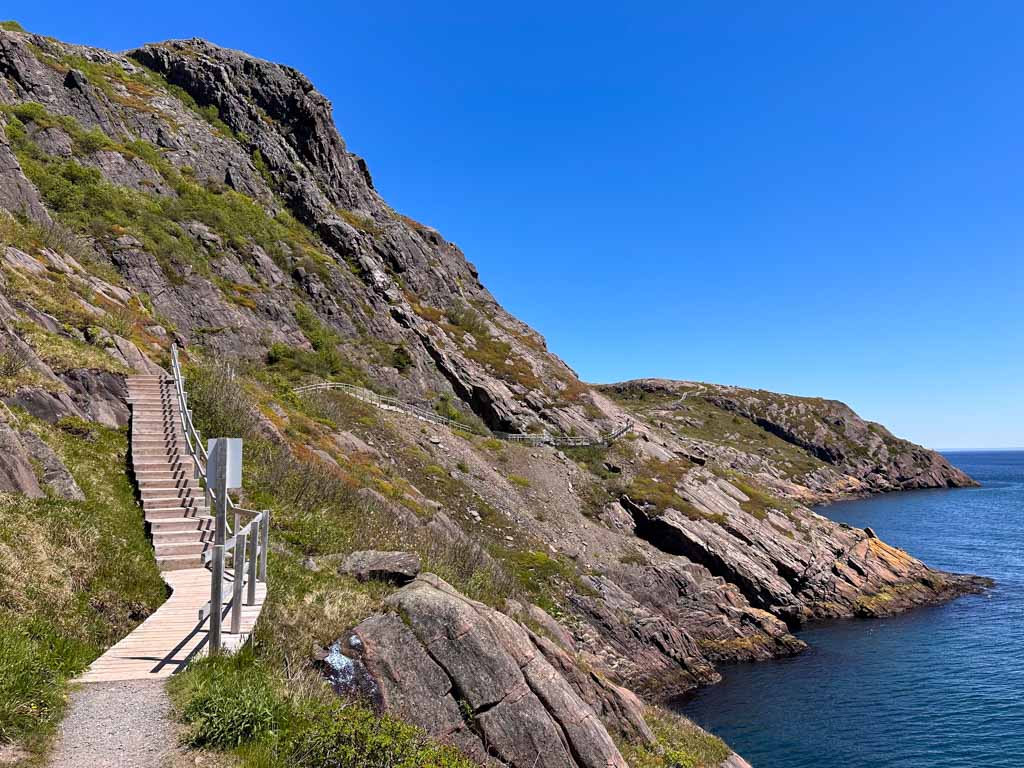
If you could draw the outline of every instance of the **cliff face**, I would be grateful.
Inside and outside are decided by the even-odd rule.
[[[659,425],[697,452],[747,472],[761,473],[776,481],[789,480],[796,488],[777,483],[778,492],[813,501],[826,501],[841,496],[923,488],[968,487],[977,483],[937,453],[892,435],[883,425],[863,420],[845,404],[838,401],[794,396],[728,386],[657,379],[643,379],[606,386],[601,389],[650,423]]]
[[[365,162],[348,151],[332,122],[330,105],[299,72],[195,40],[149,45],[123,56],[14,31],[0,31],[0,204],[10,215],[0,215],[0,390],[5,401],[49,422],[71,415],[117,425],[127,421],[122,376],[130,370],[159,370],[172,340],[220,364],[230,361],[244,373],[265,434],[305,460],[343,478],[415,543],[421,535],[455,541],[525,590],[499,612],[468,602],[443,582],[425,577],[391,596],[383,612],[368,617],[337,650],[362,662],[379,688],[393,685],[387,661],[406,651],[417,658],[423,686],[381,700],[430,706],[431,696],[451,717],[436,728],[463,733],[452,686],[500,675],[498,688],[469,702],[473,716],[494,723],[482,743],[480,730],[460,735],[470,753],[501,740],[508,765],[528,765],[522,734],[509,733],[494,704],[506,698],[535,713],[554,765],[619,764],[617,748],[586,714],[592,709],[612,731],[645,740],[641,713],[627,687],[655,698],[717,681],[716,662],[792,654],[804,646],[789,630],[812,618],[890,613],[976,588],[971,579],[936,572],[864,531],[832,523],[805,506],[846,494],[972,483],[941,457],[862,420],[840,403],[708,385],[649,380],[592,388],[546,348],[540,335],[504,311],[482,285],[474,267],[439,233],[392,210],[377,194]],[[290,385],[327,378],[369,386],[482,429],[595,436],[635,419],[634,431],[610,447],[559,450],[508,444],[324,399],[315,412],[288,393]],[[469,642],[443,616],[504,638],[493,669],[466,669],[472,653],[438,657],[429,640],[453,632],[452,644]],[[34,490],[27,450],[14,436],[0,466],[9,490]],[[342,553],[309,544],[309,568]],[[300,528],[280,516],[281,539],[298,542]],[[396,610],[413,617],[411,629],[392,618]]]

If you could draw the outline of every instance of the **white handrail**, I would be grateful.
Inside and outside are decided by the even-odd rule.
[[[194,462],[196,478],[202,482],[207,500],[207,505],[210,509],[216,500],[216,493],[212,488],[207,476],[208,452],[202,441],[201,434],[195,426],[191,411],[188,407],[188,398],[179,358],[178,348],[175,343],[172,347],[172,372],[186,445]],[[256,511],[236,505],[228,493],[226,497],[227,506],[230,511],[252,515],[260,514]],[[231,525],[227,523],[227,532],[232,533]]]
[[[230,632],[237,634],[241,631],[242,587],[246,585],[244,604],[253,606],[256,601],[256,581],[266,582],[269,551],[269,534],[270,512],[250,510],[236,505],[228,493],[223,473],[225,456],[221,454],[221,475],[218,479],[222,500],[218,495],[208,474],[209,456],[188,406],[188,398],[177,345],[172,345],[172,373],[185,443],[195,468],[195,477],[202,483],[208,510],[212,510],[216,501],[216,536],[212,547],[201,555],[201,564],[211,567],[211,598],[199,611],[199,621],[210,620],[208,633],[210,653],[219,652],[221,645],[222,615],[227,606],[231,611]],[[230,552],[232,556],[232,573],[234,578],[227,603],[224,603],[225,556]],[[229,510],[235,513],[235,531],[229,526],[226,515]],[[253,516],[244,527],[239,525],[239,516],[243,513]],[[232,533],[230,540],[226,538],[225,533]]]

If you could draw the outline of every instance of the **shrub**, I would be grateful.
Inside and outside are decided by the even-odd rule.
[[[381,234],[382,230],[375,220],[371,217],[346,209],[340,208],[337,212],[346,222],[359,231],[375,236]]]
[[[394,350],[391,357],[391,365],[400,372],[403,373],[413,366],[414,360],[406,348],[402,345],[397,345]]]
[[[5,378],[15,378],[29,365],[29,357],[27,351],[17,345],[12,341],[8,341],[0,340],[0,377]]]
[[[651,744],[619,744],[620,749],[628,764],[634,768],[715,768],[729,757],[731,751],[722,740],[704,731],[685,718],[658,707],[649,707],[645,713],[645,719],[655,735],[655,742]]]
[[[185,738],[191,746],[228,749],[268,737],[281,723],[283,709],[273,690],[271,680],[265,669],[255,663],[251,652],[246,650],[233,656],[219,656],[203,659],[192,664],[188,674],[172,680],[173,692],[177,699],[183,702],[182,713],[190,728]]]

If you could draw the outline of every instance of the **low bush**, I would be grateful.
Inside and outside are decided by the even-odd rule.
[[[731,751],[722,740],[704,731],[686,719],[659,707],[649,707],[644,715],[655,736],[655,742],[651,744],[618,744],[623,756],[632,768],[715,768],[728,758]]]
[[[187,727],[185,738],[188,744],[238,752],[246,765],[262,768],[471,768],[474,764],[452,747],[433,742],[422,730],[379,714],[360,702],[336,698],[323,682],[303,679],[291,690],[249,651],[233,657],[215,657],[192,663],[184,673],[172,679],[168,689]]]

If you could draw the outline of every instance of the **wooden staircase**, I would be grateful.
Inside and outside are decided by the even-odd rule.
[[[127,378],[129,400],[132,409],[131,450],[134,473],[139,488],[146,521],[151,532],[157,562],[162,571],[203,568],[202,554],[212,545],[214,533],[214,519],[209,515],[204,492],[196,479],[195,467],[185,442],[180,409],[173,378],[150,375],[140,375]]]

